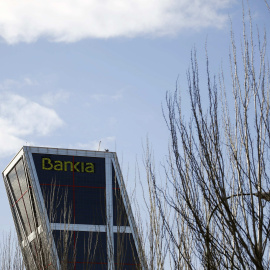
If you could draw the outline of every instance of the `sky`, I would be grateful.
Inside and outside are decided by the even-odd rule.
[[[55,147],[97,150],[100,142],[100,150],[108,149],[117,152],[126,181],[132,184],[135,179],[133,171],[137,160],[139,169],[143,171],[143,151],[147,137],[154,152],[157,165],[162,164],[166,158],[169,141],[169,134],[163,116],[162,107],[166,109],[165,99],[166,91],[174,91],[177,85],[183,92],[183,112],[189,113],[186,90],[186,73],[190,65],[191,50],[196,47],[202,86],[205,81],[205,43],[207,47],[212,75],[218,74],[222,62],[225,74],[229,73],[228,57],[230,46],[230,37],[231,23],[238,43],[242,30],[242,1],[238,0],[58,0],[37,1],[33,0],[0,0],[0,169],[3,170],[23,145]],[[263,0],[250,0],[249,4],[254,26],[262,30],[270,27],[270,13],[266,8]],[[8,231],[14,227],[3,181],[0,181],[0,231]],[[144,178],[141,184],[146,185]]]

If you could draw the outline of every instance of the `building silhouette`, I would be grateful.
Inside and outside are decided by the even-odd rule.
[[[5,185],[22,252],[25,265],[27,269],[91,269],[95,270],[104,269],[147,269],[141,244],[122,176],[116,153],[107,151],[91,151],[36,147],[24,146],[5,169],[3,175]]]

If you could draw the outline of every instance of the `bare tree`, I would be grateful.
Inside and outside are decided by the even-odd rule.
[[[155,270],[159,270],[166,269],[170,266],[171,269],[189,269],[188,267],[193,247],[193,241],[188,228],[183,224],[183,220],[179,214],[170,210],[170,209],[164,200],[162,201],[156,196],[155,183],[157,174],[155,165],[154,156],[147,138],[143,159],[145,170],[141,176],[142,171],[138,165],[135,178],[140,183],[142,195],[144,203],[138,201],[138,197],[134,196],[133,203],[136,207],[136,220],[138,225],[140,237],[145,254],[148,269]],[[166,225],[169,220],[172,221],[171,228],[176,233],[176,237],[179,241],[177,247],[171,244],[170,236],[166,232]],[[163,187],[159,186],[160,189],[165,188],[168,184],[166,181],[162,183]],[[184,235],[185,242],[181,239]],[[162,208],[162,212],[158,210]],[[184,226],[179,226],[180,224]]]
[[[168,249],[168,244],[165,237],[164,230],[163,221],[159,211],[156,207],[156,198],[153,187],[153,183],[151,180],[151,171],[148,170],[148,163],[151,159],[151,163],[154,167],[154,161],[152,157],[151,152],[148,141],[147,142],[147,146],[145,150],[145,164],[147,185],[147,189],[144,191],[144,186],[141,180],[140,181],[142,188],[143,196],[146,208],[146,215],[149,217],[146,221],[145,228],[141,229],[142,239],[146,239],[145,247],[147,255],[148,267],[149,269],[154,270],[154,269],[159,270],[164,269],[165,260],[167,255]],[[163,212],[167,214],[166,210]],[[165,204],[163,209],[165,209]]]
[[[25,269],[21,252],[20,247],[18,243],[17,238],[14,233],[10,232],[8,233],[2,233],[2,238],[0,244],[0,269],[3,270],[9,270],[7,269],[14,270],[25,270]]]
[[[145,189],[145,183],[142,187],[143,195],[146,208],[146,214],[149,218],[145,221],[145,226],[140,230],[141,238],[146,240],[144,245],[149,269],[164,269],[170,267],[172,269],[190,269],[191,260],[194,243],[189,229],[184,222],[184,220],[177,211],[173,211],[166,201],[161,199],[157,194],[157,189],[164,192],[162,193],[166,198],[167,188],[170,183],[167,179],[157,187],[156,184],[157,174],[153,154],[147,139],[144,159],[144,163],[148,190]]]
[[[166,102],[168,114],[165,118],[171,137],[171,145],[166,172],[167,183],[166,188],[161,188],[157,182],[151,158],[148,159],[147,168],[150,173],[156,204],[162,217],[162,223],[166,229],[170,250],[170,255],[174,257],[173,261],[184,260],[184,266],[174,264],[174,269],[196,269],[200,268],[209,269],[270,269],[270,177],[269,173],[270,165],[269,159],[270,149],[270,76],[269,67],[266,57],[266,33],[261,39],[259,32],[255,42],[251,17],[249,27],[245,23],[245,16],[243,11],[243,32],[241,52],[239,56],[233,31],[231,35],[231,51],[230,55],[231,73],[231,83],[229,87],[225,80],[225,76],[223,72],[217,77],[211,77],[208,57],[206,52],[206,68],[208,101],[202,101],[203,89],[199,80],[199,71],[195,50],[191,55],[191,68],[187,73],[188,90],[191,115],[187,122],[181,104],[182,94],[178,89],[172,94],[167,94]],[[164,204],[171,212],[169,219]],[[191,245],[195,250],[190,250]]]
[[[268,1],[269,0],[264,0],[267,7],[270,12],[270,5]]]

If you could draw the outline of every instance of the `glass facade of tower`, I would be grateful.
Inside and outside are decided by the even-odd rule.
[[[3,173],[6,188],[19,240],[27,269],[91,269],[95,270],[104,269],[146,269],[133,216],[115,153],[75,150],[32,147],[24,147],[8,166]]]

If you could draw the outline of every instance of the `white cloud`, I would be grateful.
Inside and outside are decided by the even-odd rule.
[[[70,93],[66,91],[62,90],[57,90],[59,91],[48,92],[43,95],[42,98],[43,103],[48,106],[52,106],[57,103],[59,102],[63,102],[67,101],[70,96]]]
[[[15,80],[9,79],[7,79],[1,83],[0,86],[0,90],[8,90],[13,88],[17,88],[16,89],[21,87],[22,83],[23,82],[19,82]]]
[[[27,77],[23,79],[24,83],[25,84],[30,86],[35,85],[37,85],[37,83],[31,79]]]
[[[4,90],[5,91],[9,90],[20,89],[26,86],[30,86],[37,85],[37,83],[31,79],[27,77],[20,80],[6,79],[0,83],[0,90]]]
[[[118,91],[118,92],[112,95],[104,94],[94,94],[90,95],[90,98],[95,100],[98,101],[116,101],[120,100],[123,96],[122,91]]]
[[[4,156],[16,153],[27,141],[27,136],[34,135],[47,135],[57,128],[63,125],[63,121],[62,121],[54,110],[47,108],[16,94],[5,93],[0,95],[0,155]]]
[[[0,0],[0,35],[9,43],[15,43],[21,41],[30,42],[34,41],[41,36],[46,36],[55,41],[75,42],[81,39],[90,37],[99,38],[105,38],[121,36],[134,36],[144,34],[159,35],[174,34],[183,29],[197,29],[210,26],[217,27],[221,27],[227,19],[227,14],[221,11],[236,0],[123,0],[48,0],[44,1],[30,0],[16,1],[18,0]]]
[[[0,141],[0,151],[1,157],[12,155],[19,151],[23,145],[27,144],[26,143],[25,141],[11,134],[5,133],[7,132],[2,132],[2,128],[1,126]]]

